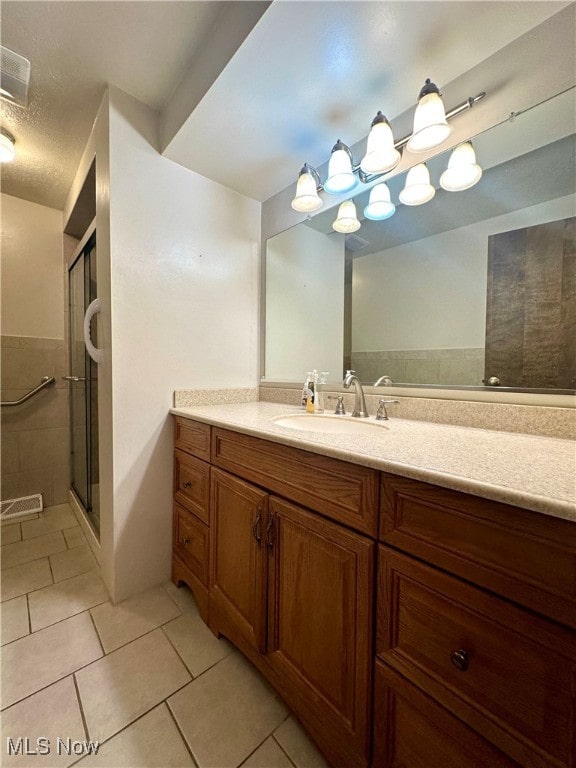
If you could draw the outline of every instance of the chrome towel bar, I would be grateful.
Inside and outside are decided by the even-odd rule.
[[[27,393],[19,399],[14,401],[10,401],[0,402],[1,407],[11,406],[15,406],[23,403],[32,397],[37,393],[46,387],[49,386],[55,382],[55,378],[46,376],[42,378],[41,383],[33,389]]]

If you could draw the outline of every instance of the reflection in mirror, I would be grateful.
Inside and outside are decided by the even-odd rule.
[[[358,232],[344,236],[331,229],[336,209],[326,211],[267,241],[266,264],[265,380],[301,381],[311,368],[332,371],[330,381],[339,381],[345,368],[355,369],[363,383],[432,386],[498,386],[517,389],[573,390],[576,386],[575,118],[573,89],[476,137],[473,144],[484,175],[475,187],[461,192],[446,192],[438,183],[450,155],[444,152],[427,163],[437,195],[428,204],[412,208],[398,203],[405,174],[387,180],[397,212],[386,221],[372,221],[361,217],[369,195],[369,189],[354,198],[362,226]]]

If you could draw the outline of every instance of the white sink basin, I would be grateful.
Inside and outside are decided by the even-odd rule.
[[[274,423],[279,426],[302,431],[319,433],[357,435],[372,435],[383,434],[388,428],[381,423],[360,418],[349,418],[342,416],[314,414],[308,414],[304,413],[275,418]]]

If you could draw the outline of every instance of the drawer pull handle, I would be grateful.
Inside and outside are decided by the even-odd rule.
[[[261,510],[259,507],[258,509],[256,518],[252,527],[252,533],[254,538],[260,547],[261,543]]]
[[[183,484],[183,488],[187,488],[191,487],[192,484],[191,481],[185,481]]]
[[[453,650],[451,653],[451,661],[454,666],[461,671],[465,672],[468,668],[468,661],[469,659],[467,651],[462,649],[457,650]]]
[[[190,544],[191,540],[190,538],[184,538],[181,542],[182,545],[185,546],[189,544]]]

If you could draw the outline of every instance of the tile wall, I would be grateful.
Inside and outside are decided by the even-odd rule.
[[[65,340],[1,335],[1,401],[16,400],[39,384],[43,376],[55,376],[55,383],[19,406],[2,408],[1,415],[2,442],[1,483],[3,500],[41,493],[45,506],[67,502],[70,484],[69,461],[69,426],[68,383],[60,378],[67,374],[67,353]]]
[[[484,347],[476,348],[368,351],[353,351],[351,357],[351,368],[358,372],[362,381],[374,381],[386,374],[395,382],[409,382],[413,384],[434,385],[450,384],[480,386],[484,377]]]

